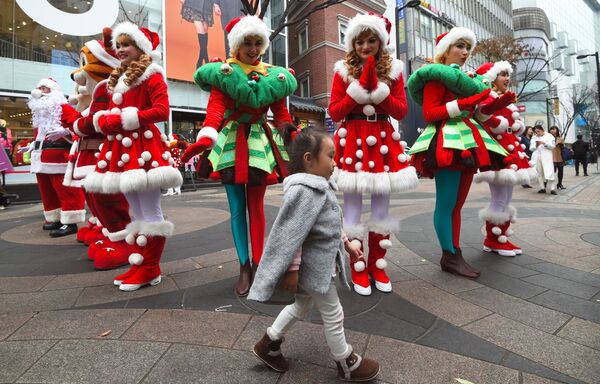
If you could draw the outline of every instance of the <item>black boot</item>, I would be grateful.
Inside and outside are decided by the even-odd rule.
[[[59,220],[59,222],[47,222],[43,224],[43,230],[49,230],[47,231],[59,229],[62,225]]]
[[[60,227],[60,228],[50,231],[49,236],[54,238],[56,237],[60,237],[69,235],[77,233],[78,229],[76,224],[65,224],[61,226]]]
[[[245,264],[240,266],[240,273],[239,278],[235,286],[235,292],[237,296],[242,297],[248,295],[252,282],[252,270],[249,259]]]

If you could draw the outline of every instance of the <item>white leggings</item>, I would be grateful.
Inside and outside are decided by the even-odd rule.
[[[344,218],[344,227],[351,227],[360,224],[360,219],[362,211],[362,194],[358,193],[344,193],[344,204],[343,208]],[[389,213],[390,194],[371,194],[371,216],[373,221],[380,222],[388,219]]]
[[[344,316],[343,309],[340,303],[335,285],[332,281],[326,294],[322,294],[306,290],[299,286],[298,292],[295,295],[295,302],[285,307],[277,317],[271,327],[267,328],[267,334],[271,340],[280,340],[297,320],[304,320],[308,315],[314,303],[322,318],[326,341],[329,347],[334,360],[339,361],[348,357],[352,353],[352,348],[346,341],[343,324]]]
[[[134,220],[146,222],[163,222],[164,220],[160,202],[161,194],[160,188],[147,191],[126,193],[125,196],[130,206],[130,210]]]
[[[489,187],[491,194],[491,199],[490,203],[489,210],[495,212],[506,212],[511,201],[512,200],[513,186],[512,184],[496,184],[490,183]]]

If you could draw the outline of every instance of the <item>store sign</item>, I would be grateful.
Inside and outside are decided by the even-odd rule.
[[[526,112],[526,106],[524,105],[521,105],[517,106],[519,112]]]
[[[47,28],[57,32],[74,36],[89,36],[101,33],[103,28],[107,26],[112,26],[117,20],[119,9],[119,0],[95,0],[89,10],[82,13],[76,14],[65,12],[56,8],[47,0],[15,0],[21,9],[33,20],[39,24]]]
[[[455,21],[449,16],[443,12],[432,6],[429,2],[422,0],[420,6],[430,11],[436,15],[441,19],[452,25],[457,25]]]

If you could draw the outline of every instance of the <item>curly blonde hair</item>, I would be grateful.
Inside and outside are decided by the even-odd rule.
[[[376,64],[376,70],[378,79],[387,83],[391,82],[390,73],[393,59],[384,48],[384,44],[380,41],[380,48],[375,56]],[[345,57],[345,63],[348,70],[348,74],[357,80],[362,72],[362,60],[354,48],[353,50],[347,53]],[[368,29],[357,36],[352,42],[352,46],[354,46],[355,40],[359,38],[365,38],[372,34],[377,37],[375,33]]]
[[[122,64],[111,72],[108,84],[108,88],[112,90],[116,85],[120,77],[125,73],[125,77],[124,81],[125,85],[130,86],[139,78],[140,78],[147,68],[152,62],[151,58],[146,53],[142,53],[137,60],[127,64]],[[133,39],[126,35],[120,35],[119,39],[123,38],[139,50]]]

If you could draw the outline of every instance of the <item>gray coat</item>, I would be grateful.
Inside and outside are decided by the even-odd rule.
[[[341,237],[342,225],[342,213],[335,194],[336,187],[334,183],[320,176],[304,173],[289,175],[284,181],[284,196],[283,203],[269,235],[248,299],[260,301],[266,301],[271,297],[279,281],[289,267],[297,250],[302,247],[301,262],[299,272],[299,284],[305,289],[325,294],[329,288],[336,263],[339,268],[339,274],[345,286],[349,288],[346,278],[345,261]]]

